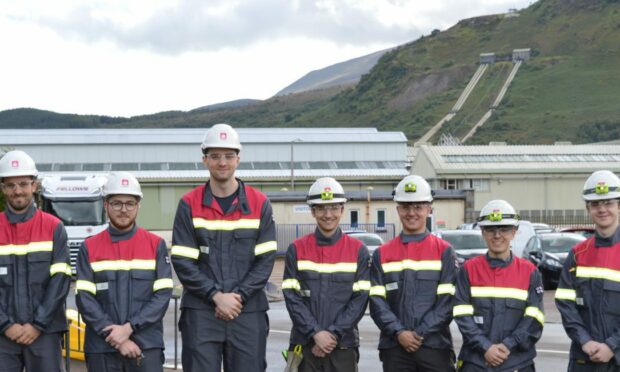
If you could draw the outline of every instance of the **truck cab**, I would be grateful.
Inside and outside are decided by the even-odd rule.
[[[107,176],[92,174],[73,174],[69,175],[47,175],[42,178],[41,185],[41,209],[59,218],[63,223],[67,231],[72,271],[75,275],[75,265],[80,246],[85,239],[106,229],[108,225],[103,206],[103,186],[107,180]]]

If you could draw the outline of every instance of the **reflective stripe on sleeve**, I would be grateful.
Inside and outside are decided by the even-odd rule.
[[[303,271],[315,271],[325,273],[348,272],[355,273],[357,269],[357,262],[349,263],[317,263],[310,261],[304,260],[300,260],[297,264],[298,270]]]
[[[25,255],[30,253],[41,252],[53,252],[53,241],[42,241],[40,242],[32,242],[28,244],[16,245],[18,244],[0,245],[0,256],[9,255]]]
[[[50,276],[52,276],[56,274],[57,273],[62,273],[66,275],[71,276],[72,274],[71,266],[69,264],[63,263],[57,263],[50,266]]]
[[[155,270],[156,266],[155,260],[147,260],[136,259],[132,260],[111,260],[91,262],[92,271],[97,272],[109,270],[118,270],[127,271],[136,269],[139,270]]]
[[[372,286],[370,289],[370,296],[375,296],[386,297],[386,290],[385,286]]]
[[[76,283],[76,293],[81,290],[89,292],[93,294],[94,295],[96,295],[97,290],[96,288],[96,284],[92,282],[84,280],[77,280]]]
[[[454,317],[468,315],[473,315],[474,313],[474,309],[472,305],[457,305],[453,307],[453,315]]]
[[[545,317],[544,313],[538,308],[536,307],[530,306],[525,309],[525,316],[529,316],[535,318],[542,325],[544,325]]]
[[[263,243],[255,245],[255,249],[254,251],[256,256],[272,251],[276,251],[277,249],[277,242],[275,241],[268,241]]]
[[[423,270],[440,271],[442,266],[441,261],[439,260],[423,260],[419,261],[411,260],[402,260],[404,261],[389,262],[382,264],[382,268],[385,273],[390,272],[396,272],[406,270],[413,270],[418,271]]]
[[[572,289],[561,288],[557,288],[555,295],[555,299],[558,300],[563,300],[576,301],[576,291]]]
[[[446,284],[439,284],[437,288],[437,295],[447,294],[452,295],[456,294],[455,293],[455,287],[453,284],[449,283],[444,283]]]
[[[301,290],[301,287],[299,282],[297,279],[291,278],[293,279],[285,279],[282,284],[282,289],[292,289],[297,291]]]
[[[171,251],[171,255],[173,256],[177,256],[184,257],[196,260],[199,258],[200,250],[196,248],[189,247],[177,245],[173,245]]]
[[[171,278],[163,278],[156,280],[153,284],[153,292],[163,289],[169,288],[172,289],[173,287],[173,282]]]
[[[481,297],[504,298],[511,298],[526,301],[528,294],[527,290],[520,289],[516,288],[502,287],[471,287],[471,297]]]
[[[359,280],[361,281],[354,282],[353,285],[353,290],[354,292],[361,291],[369,291],[371,287],[370,281],[364,280]]]
[[[616,282],[620,282],[620,271],[607,268],[591,267],[578,266],[576,269],[576,277],[598,279],[604,279]]]
[[[250,219],[228,220],[209,220],[201,218],[193,218],[193,224],[195,229],[202,228],[209,230],[213,230],[230,231],[240,229],[258,229],[260,225],[260,219]]]

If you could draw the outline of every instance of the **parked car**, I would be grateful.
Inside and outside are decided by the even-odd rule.
[[[511,249],[514,255],[521,258],[524,248],[531,237],[536,235],[533,224],[527,220],[520,220],[518,228],[515,237],[511,242]]]
[[[471,258],[481,255],[486,254],[487,250],[486,242],[485,242],[479,229],[472,230],[446,230],[434,232],[435,235],[447,241],[454,249],[457,257],[457,261],[461,264]]]
[[[377,234],[368,232],[364,230],[345,230],[344,233],[363,242],[368,249],[371,256],[377,248],[383,244],[383,239]]]
[[[586,240],[586,238],[580,234],[560,232],[543,234],[533,236],[527,243],[522,256],[536,265],[541,273],[545,289],[556,289],[558,284],[561,270],[570,250],[579,242]]]
[[[576,233],[581,235],[587,238],[591,236],[595,233],[595,231],[594,227],[588,226],[571,226],[573,227],[564,228],[559,231],[564,232]]]
[[[534,230],[537,234],[544,233],[554,232],[556,231],[555,228],[554,228],[547,224],[543,223],[532,223]]]

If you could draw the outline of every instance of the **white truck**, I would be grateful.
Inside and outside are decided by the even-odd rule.
[[[75,275],[75,265],[80,246],[84,239],[107,228],[108,224],[103,207],[104,196],[102,188],[108,178],[104,174],[67,174],[65,175],[46,175],[41,178],[41,209],[56,216],[64,223],[67,233],[72,271]]]

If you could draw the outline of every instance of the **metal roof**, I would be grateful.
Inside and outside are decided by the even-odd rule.
[[[570,173],[587,173],[600,169],[608,169],[614,171],[620,171],[620,145],[599,144],[577,145],[562,145],[526,145],[520,146],[502,145],[480,146],[437,146],[421,145],[417,157],[426,156],[431,163],[436,173]]]
[[[195,144],[200,143],[207,128],[151,128],[149,129],[23,129],[0,130],[0,145],[68,144],[137,144],[141,143],[150,144]],[[242,144],[257,143],[289,143],[294,141],[307,142],[355,143],[366,142],[393,142],[406,143],[407,140],[403,132],[385,132],[379,131],[375,128],[237,128]]]

